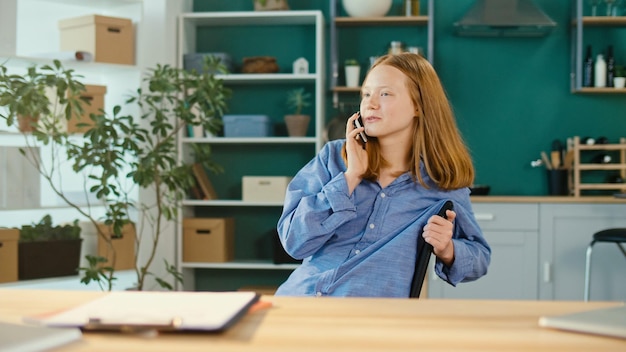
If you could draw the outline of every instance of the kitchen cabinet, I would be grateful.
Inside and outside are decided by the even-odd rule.
[[[274,264],[272,248],[276,225],[282,210],[282,201],[242,201],[242,176],[292,176],[312,158],[322,146],[322,134],[324,122],[325,57],[324,52],[324,20],[320,10],[301,11],[195,12],[182,14],[179,18],[178,63],[181,67],[185,54],[196,53],[227,52],[232,58],[232,62],[237,63],[259,51],[275,57],[280,69],[279,73],[263,73],[241,74],[236,66],[232,72],[219,76],[234,93],[229,103],[228,114],[261,114],[269,116],[274,126],[283,125],[283,114],[276,106],[283,107],[288,91],[303,86],[313,97],[311,124],[305,137],[287,137],[285,131],[266,137],[188,137],[181,135],[179,147],[181,158],[187,158],[193,144],[208,144],[211,148],[211,155],[218,164],[226,166],[223,174],[209,175],[217,194],[216,200],[184,200],[181,217],[234,217],[234,261],[223,263],[185,262],[182,258],[182,221],[179,222],[177,241],[179,270],[184,274],[184,290],[230,290],[251,285],[274,285],[283,281],[298,264]],[[291,63],[302,56],[309,62],[309,73],[293,73]],[[271,45],[279,37],[292,43],[283,52]]]
[[[591,93],[614,94],[622,94],[626,93],[626,88],[620,88],[608,87],[604,88],[590,87],[583,87],[583,63],[586,45],[591,45],[594,50],[594,63],[598,53],[602,53],[600,42],[613,37],[609,35],[617,29],[626,27],[626,16],[586,16],[587,2],[584,0],[571,0],[574,2],[572,19],[571,34],[571,80],[570,84],[572,93]],[[624,40],[616,39],[614,43],[608,43],[605,45],[618,45]],[[616,61],[616,64],[626,65],[626,62],[622,62]],[[592,31],[603,31],[592,36]]]
[[[540,204],[540,220],[539,265],[540,269],[539,298],[543,300],[583,300],[584,287],[585,253],[594,233],[604,229],[622,227],[626,227],[626,202],[622,204],[554,204],[546,203]],[[592,262],[590,300],[609,300],[626,301],[626,259],[614,244],[598,244],[594,246]]]
[[[428,297],[435,298],[503,299],[537,299],[538,293],[538,255],[539,207],[538,203],[526,204],[502,203],[479,203],[473,205],[475,215],[492,250],[491,261],[487,275],[473,282],[461,283],[454,287],[443,281],[431,270],[429,276]]]
[[[358,96],[361,87],[347,87],[345,83],[344,71],[344,62],[348,59],[357,59],[361,67],[361,81],[369,65],[371,56],[379,56],[386,53],[390,42],[399,40],[404,42],[406,46],[414,46],[423,48],[429,61],[433,64],[434,52],[434,0],[420,1],[420,16],[351,17],[341,16],[339,8],[341,0],[330,0],[330,63],[331,67],[330,86],[333,97],[333,107],[338,107],[340,98],[338,94],[343,93],[352,96]],[[374,30],[385,33],[389,36],[383,41],[374,41],[375,37],[368,34],[367,30]]]
[[[431,269],[429,273],[429,286],[428,297],[433,298],[576,300],[582,300],[584,287],[585,253],[594,233],[607,228],[626,227],[626,202],[597,202],[571,201],[551,202],[547,200],[534,202],[521,198],[521,203],[481,201],[473,203],[474,213],[492,250],[492,259],[487,275],[473,282],[461,283],[455,288],[439,279]],[[591,300],[626,300],[626,257],[612,244],[598,244],[593,248]],[[573,197],[558,197],[564,199]]]

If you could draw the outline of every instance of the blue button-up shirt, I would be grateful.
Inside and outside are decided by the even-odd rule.
[[[434,270],[439,277],[453,285],[463,281],[472,281],[486,274],[491,252],[474,217],[467,188],[450,191],[438,189],[421,167],[420,172],[429,189],[424,188],[407,173],[400,176],[384,189],[376,182],[363,180],[350,195],[344,175],[346,168],[341,156],[341,149],[344,139],[328,142],[317,156],[298,172],[288,186],[283,212],[277,226],[280,239],[287,253],[304,261],[277,290],[276,295],[310,295],[390,297],[408,297],[415,266],[417,239],[429,217],[437,213],[446,200],[453,200],[456,215],[453,237],[455,257],[453,264],[449,268],[437,259]]]

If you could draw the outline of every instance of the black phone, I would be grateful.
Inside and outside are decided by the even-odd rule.
[[[358,113],[357,111],[358,117],[354,122],[354,126],[357,128],[364,127],[363,122],[359,111]],[[365,144],[367,143],[367,136],[364,131],[363,131],[359,133],[361,139],[363,143],[363,147],[365,148]]]

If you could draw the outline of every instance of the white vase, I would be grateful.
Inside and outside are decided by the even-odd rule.
[[[349,87],[357,87],[359,86],[360,74],[360,66],[350,65],[346,66],[345,67],[345,72],[346,86]]]
[[[347,14],[351,17],[380,17],[385,16],[390,9],[392,4],[392,0],[342,0],[343,7]]]
[[[614,88],[618,89],[623,88],[626,86],[626,77],[615,77],[613,78]]]

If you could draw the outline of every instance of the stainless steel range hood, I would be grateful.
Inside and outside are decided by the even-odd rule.
[[[557,24],[551,19],[531,0],[477,0],[473,7],[468,11],[462,19],[454,24],[456,28],[456,33],[461,36],[479,36],[496,37],[500,36],[517,37],[535,37],[544,36],[551,32]]]

